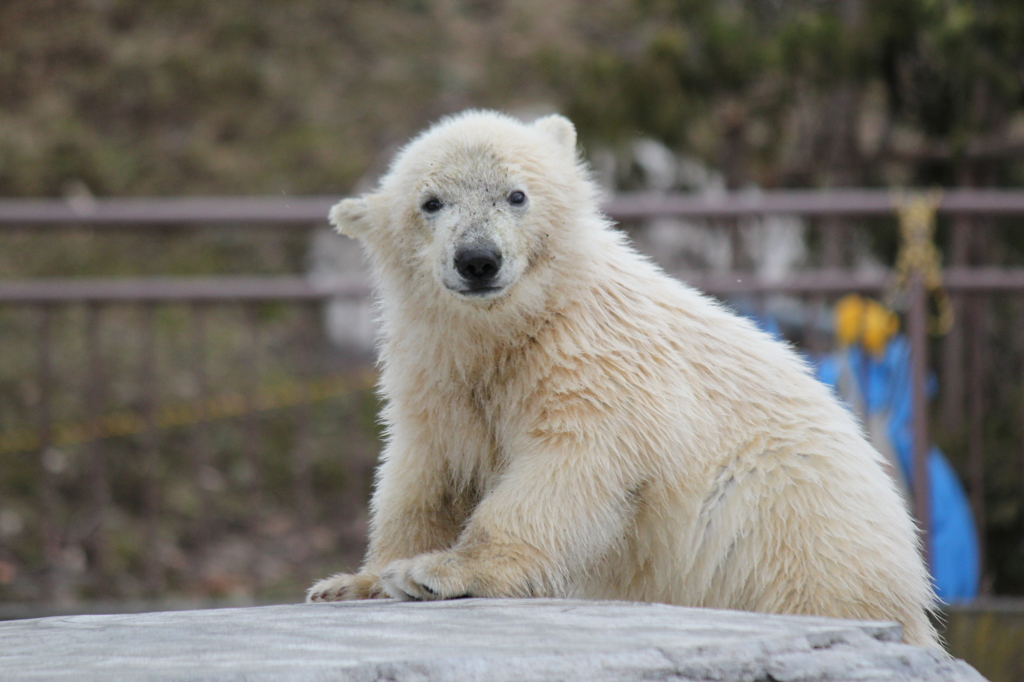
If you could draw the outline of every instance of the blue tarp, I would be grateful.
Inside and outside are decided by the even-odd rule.
[[[904,336],[900,335],[891,340],[883,357],[873,358],[855,345],[817,360],[817,377],[837,390],[844,365],[855,378],[862,405],[868,416],[880,414],[885,418],[887,435],[898,460],[905,481],[913,485],[912,454],[913,450],[910,349]],[[938,597],[947,603],[975,598],[978,592],[980,573],[978,540],[970,506],[955,473],[940,450],[934,446],[929,453],[928,468],[930,483],[931,512],[929,544],[934,584]],[[935,392],[933,380],[929,392]]]

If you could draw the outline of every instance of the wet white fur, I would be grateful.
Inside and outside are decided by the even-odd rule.
[[[893,620],[903,623],[907,642],[936,646],[935,634],[925,615],[933,600],[909,515],[878,454],[849,414],[790,349],[696,291],[674,280],[631,249],[598,209],[597,191],[578,155],[572,123],[555,115],[527,125],[493,112],[469,112],[442,121],[407,145],[373,194],[341,202],[330,214],[339,231],[362,241],[373,263],[382,325],[381,378],[387,438],[372,504],[370,547],[361,573],[329,577],[309,590],[310,601],[388,596],[429,599],[463,596],[555,596],[646,601],[766,612]],[[470,233],[488,235],[502,246],[507,287],[497,295],[474,299],[451,289],[453,248]],[[505,198],[514,189],[527,193],[526,209],[513,212]],[[431,195],[445,203],[437,215],[427,215],[420,206]]]

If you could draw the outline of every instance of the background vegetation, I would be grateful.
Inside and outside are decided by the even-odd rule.
[[[1015,0],[523,0],[219,0],[6,0],[0,3],[0,197],[350,193],[372,181],[399,145],[432,119],[469,107],[495,107],[525,116],[557,109],[573,118],[590,158],[604,152],[625,160],[620,187],[644,180],[629,164],[629,145],[649,137],[721,174],[728,188],[927,185],[1017,187],[1024,183],[1024,5]],[[0,231],[0,277],[300,273],[308,266],[308,232],[240,229],[99,229],[64,226]],[[990,485],[991,581],[1001,593],[1024,593],[1024,509],[1016,479],[1007,475]],[[372,396],[365,392],[322,408],[315,460],[323,480],[332,480],[332,457],[371,462],[376,448]],[[24,310],[2,312],[4,370],[0,375],[0,425],[29,424],[39,399],[24,379],[33,362],[33,339]],[[264,378],[333,371],[349,362],[323,343],[300,371],[274,349],[288,347],[287,334],[314,331],[317,320],[270,307],[259,313],[269,323]],[[987,416],[990,470],[1018,470],[1020,381],[986,383],[990,403],[1005,407]],[[280,543],[274,551],[296,557],[278,576],[282,594],[309,577],[294,567],[358,552],[329,531],[333,516],[357,514],[338,498],[315,511],[321,539],[301,550]],[[0,599],[44,599],[29,525],[0,541],[0,559],[18,570],[18,578],[0,582]],[[989,226],[958,247],[962,262],[1017,265],[1024,255],[1024,233],[1010,225]],[[992,310],[992,367],[1017,367],[1021,351],[1014,307],[1008,303]],[[31,520],[35,470],[0,461],[1,503]],[[292,520],[274,527],[282,538],[294,527],[293,472],[272,460],[296,447],[283,425],[269,462],[282,491],[267,508]],[[169,501],[166,554],[188,546],[189,521],[201,513],[186,494]],[[219,594],[213,583],[183,579],[195,570],[170,561],[166,578],[171,593]],[[58,327],[58,333],[73,386],[86,375],[80,339]],[[190,395],[189,381],[172,382],[190,367],[187,352],[167,350],[163,370],[181,397]],[[183,447],[171,438],[161,445],[171,458],[167,475],[184,485],[197,474],[172,455]],[[245,445],[225,434],[218,449],[222,471],[229,472]],[[966,436],[955,428],[945,430],[943,444],[962,471]],[[70,496],[88,490],[86,475],[70,467],[57,477]],[[130,471],[113,496],[122,509],[137,509]],[[890,224],[872,231],[878,253],[890,258],[894,242]],[[158,319],[162,335],[186,334],[176,312],[164,310]],[[214,342],[229,348],[240,327],[224,314]],[[105,352],[118,357],[138,350],[113,331]],[[142,594],[142,588],[128,579],[100,592],[117,596]],[[64,548],[89,543],[67,521]],[[122,549],[119,562],[129,578],[137,568],[131,549]],[[226,521],[224,538],[244,538],[249,526]],[[112,311],[106,325],[131,328],[130,313]],[[244,517],[245,494],[223,500],[236,516]],[[237,589],[252,594],[266,588],[239,577]],[[67,598],[96,593],[71,580]],[[941,245],[953,249],[951,226],[941,225]],[[137,529],[126,520],[124,548],[132,547]],[[69,311],[68,324],[81,326],[81,311]],[[365,496],[366,482],[352,484]]]
[[[559,2],[480,0],[297,0],[290,2],[163,0],[9,0],[0,7],[0,189],[4,195],[58,195],[79,181],[96,194],[308,193],[347,190],[415,131],[442,114],[475,105],[516,111],[551,106],[572,115],[589,147],[649,135],[725,171],[730,185],[797,186],[912,183],[1020,184],[1024,135],[1024,9],[1011,0],[603,0]]]

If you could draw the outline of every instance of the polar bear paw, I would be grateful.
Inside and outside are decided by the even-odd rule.
[[[459,598],[471,596],[465,570],[459,558],[449,552],[439,552],[423,555],[410,559],[394,561],[381,573],[380,581],[384,591],[393,598],[404,600],[434,600]]]
[[[376,575],[361,573],[359,574],[337,574],[316,583],[307,591],[306,599],[307,603],[340,601],[378,598],[382,598],[386,596]]]

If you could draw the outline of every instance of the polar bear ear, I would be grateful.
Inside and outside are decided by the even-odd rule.
[[[345,199],[332,207],[329,213],[329,221],[338,233],[352,238],[359,239],[371,229],[374,221],[371,212],[370,197],[362,196],[354,198]]]
[[[539,119],[534,122],[534,127],[552,139],[568,154],[575,156],[577,137],[574,125],[566,118],[556,113]]]

